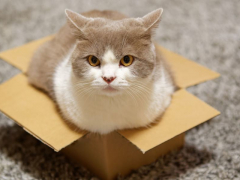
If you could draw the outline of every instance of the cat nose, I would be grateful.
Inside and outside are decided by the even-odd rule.
[[[109,84],[117,78],[115,77],[108,77],[102,76],[103,80]]]

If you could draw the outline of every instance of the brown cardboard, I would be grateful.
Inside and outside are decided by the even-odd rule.
[[[175,80],[178,87],[182,88],[186,88],[209,80],[214,79],[220,76],[221,75],[217,73],[192,61],[185,58],[161,46],[158,46],[158,49],[161,51],[171,67],[171,68],[174,73]]]
[[[14,120],[20,125],[33,135],[52,148],[56,151],[58,151],[81,137],[84,134],[77,133],[68,127],[62,119],[57,110],[55,105],[51,99],[44,93],[36,89],[32,86],[28,84],[26,76],[21,73],[10,80],[4,83],[0,87],[0,109],[7,115]]]
[[[117,173],[126,174],[132,169],[136,168],[154,161],[156,158],[172,149],[178,148],[183,145],[183,140],[184,132],[205,121],[219,114],[219,112],[182,88],[188,87],[218,77],[219,74],[193,62],[162,47],[158,46],[158,48],[166,58],[172,68],[176,78],[176,82],[180,89],[173,96],[171,104],[162,117],[150,128],[143,128],[114,132],[108,135],[98,137],[94,134],[83,132],[81,133],[73,131],[62,119],[59,114],[54,103],[47,95],[28,84],[26,75],[20,74],[8,81],[0,85],[0,110],[13,119],[27,131],[47,145],[57,151],[61,150],[66,153],[86,166],[101,177],[108,179],[115,177]],[[0,53],[0,57],[8,62],[21,69],[25,73],[34,50],[45,41],[50,40],[53,36],[47,37],[7,51]]]
[[[49,40],[53,38],[55,36],[51,35],[53,36],[48,36],[44,38],[37,40],[31,42],[26,44],[19,47],[14,48],[0,53],[0,58],[8,62],[19,69],[23,72],[25,73],[27,71],[28,65],[34,52],[40,45]]]
[[[182,147],[184,143],[184,134],[181,134],[150,150],[144,154],[137,148],[118,133],[114,132],[108,135],[100,136],[93,134],[88,134],[71,145],[61,151],[71,158],[76,162],[79,163],[79,162],[101,178],[104,179],[114,179],[118,174],[123,175],[128,174],[131,170],[136,169],[144,165],[149,164],[153,162],[162,155],[174,149],[178,149]]]
[[[161,118],[150,128],[143,128],[135,130],[126,130],[118,132],[138,147],[144,152],[145,152],[162,143],[190,129],[200,124],[213,117],[217,116],[220,112],[216,110],[207,104],[183,89],[182,89],[174,93],[172,101],[170,105]]]

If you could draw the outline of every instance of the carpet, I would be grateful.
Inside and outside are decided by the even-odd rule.
[[[118,10],[130,16],[138,17],[160,7],[164,8],[163,18],[155,36],[156,41],[165,47],[220,73],[222,77],[187,89],[192,93],[220,111],[221,115],[187,132],[185,147],[179,151],[172,152],[149,165],[139,168],[126,177],[118,177],[118,179],[190,179],[240,179],[240,123],[240,22],[240,2],[236,0],[227,1],[221,0],[203,1],[183,0],[152,0],[130,1],[126,0],[118,1],[99,1],[95,0],[81,1],[68,0],[34,1],[26,0],[16,1],[0,0],[0,52],[39,38],[55,33],[65,22],[64,8],[68,8],[80,12],[92,9],[107,9]],[[30,135],[0,112],[0,179],[22,179],[26,180],[39,179],[97,179],[87,170],[74,164],[62,155],[56,153]],[[0,84],[17,74],[20,71],[0,59]]]

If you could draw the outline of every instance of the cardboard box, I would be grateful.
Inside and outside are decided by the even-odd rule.
[[[149,128],[142,128],[129,130],[117,131],[101,136],[97,134],[82,132],[76,132],[67,126],[60,116],[53,101],[45,94],[28,84],[25,73],[32,55],[35,49],[44,42],[50,40],[54,36],[50,36],[10,50],[0,53],[0,57],[20,69],[23,73],[18,75],[6,82],[0,85],[0,110],[14,120],[28,132],[57,152],[61,151],[79,163],[85,166],[95,174],[103,179],[113,179],[119,174],[124,175],[141,166],[152,162],[162,155],[174,149],[182,147],[184,143],[184,133],[188,130],[220,114],[218,111],[186,91],[185,88],[219,77],[219,74],[170,51],[162,47],[158,46],[174,71],[177,85],[180,89],[174,93],[171,104],[159,121]]]

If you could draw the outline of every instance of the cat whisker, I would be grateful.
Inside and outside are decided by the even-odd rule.
[[[167,84],[169,85],[164,85],[164,84],[161,86],[158,85],[158,87],[163,88],[170,88],[168,87],[172,88],[174,86]],[[145,84],[138,82],[134,82],[131,84],[137,84],[145,87],[149,89],[150,90]]]
[[[138,106],[138,102],[133,92],[130,90],[131,91],[126,91],[127,94],[133,99],[136,106]]]
[[[144,101],[145,104],[149,99],[147,96],[146,92],[143,92],[143,90],[135,88],[134,89],[133,92],[134,90],[135,94],[138,94],[136,95],[140,98],[139,99]]]
[[[84,105],[86,101],[87,102],[88,101],[90,97],[95,97],[91,95],[93,94],[95,90],[94,89],[90,89],[92,90],[89,90],[88,95],[85,99],[84,101]]]
[[[139,94],[135,92],[137,91],[133,91],[130,87],[129,90],[130,91],[136,96],[139,101],[143,100],[142,99],[142,97],[138,95]]]
[[[78,94],[76,95],[79,96],[84,93],[88,90],[92,88],[90,87],[82,87],[84,88],[79,88],[74,91]]]
[[[133,84],[132,87],[136,87],[136,89],[142,89],[142,90],[146,92],[144,93],[149,93],[153,91],[149,88],[148,88],[145,86],[138,84]]]
[[[132,85],[132,87],[136,87],[136,89],[142,89],[142,90],[146,92],[144,93],[148,93],[152,91],[152,90],[140,85]]]

